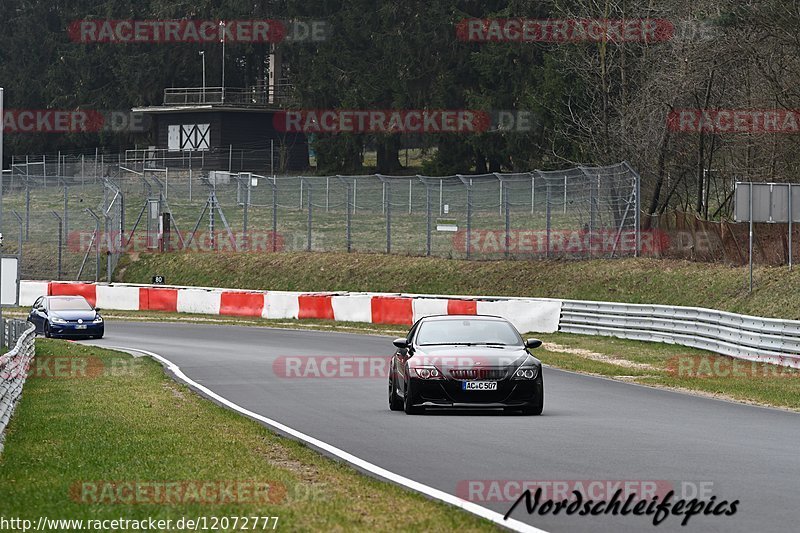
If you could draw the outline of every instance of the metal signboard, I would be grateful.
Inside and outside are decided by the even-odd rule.
[[[752,222],[781,223],[788,223],[790,207],[793,214],[791,222],[800,222],[800,184],[772,183],[759,183],[737,182],[735,192],[734,218],[735,222],[750,222],[751,196],[752,190]]]

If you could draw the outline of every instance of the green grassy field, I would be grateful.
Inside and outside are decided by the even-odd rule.
[[[452,178],[441,187],[432,184],[429,196],[424,185],[416,178],[396,180],[385,186],[375,175],[350,179],[350,251],[367,253],[385,252],[389,243],[392,253],[424,256],[427,252],[428,201],[431,209],[430,253],[434,256],[449,258],[466,258],[464,233],[467,223],[467,190],[459,179]],[[54,178],[46,185],[40,177],[37,186],[30,189],[30,213],[26,206],[26,191],[19,184],[5,193],[4,203],[7,234],[6,253],[16,253],[18,221],[13,211],[21,217],[24,236],[22,273],[28,279],[56,278],[58,216],[64,219],[65,199],[67,238],[63,246],[62,273],[63,279],[76,279],[95,228],[95,220],[86,209],[91,209],[102,218],[103,184],[89,177],[82,185],[73,184],[65,191]],[[250,189],[250,205],[247,211],[247,229],[257,241],[272,233],[274,211],[282,251],[305,251],[309,245],[312,251],[347,252],[347,186],[336,177],[278,177],[273,209],[273,188],[269,179],[260,178]],[[199,230],[194,245],[209,238],[210,220],[208,213],[201,217],[210,189],[201,172],[195,172],[191,181],[185,173],[173,169],[169,178],[162,172],[148,173],[150,190],[136,173],[124,172],[113,178],[121,189],[124,201],[114,195],[115,206],[123,205],[125,239],[137,228],[134,251],[146,251],[145,238],[148,226],[146,206],[148,198],[158,198],[160,190],[165,201],[161,209],[170,211],[175,225],[186,240],[196,226]],[[493,179],[475,185],[472,195],[471,226],[474,235],[491,235],[491,241],[473,245],[472,258],[499,259],[504,257],[504,244],[498,236],[505,229],[505,214],[501,206],[499,182]],[[524,180],[507,185],[511,230],[544,230],[546,226],[546,188],[542,182],[532,190],[530,182]],[[244,232],[246,187],[232,179],[216,186],[217,200],[232,231],[239,237]],[[552,199],[550,227],[554,230],[578,230],[588,222],[589,212],[585,197],[577,196],[564,207],[562,195],[556,194]],[[87,280],[95,279],[95,253],[91,250],[80,277]],[[595,215],[598,230],[613,223],[609,210],[599,209]],[[215,233],[223,246],[228,246],[219,212],[214,212]],[[462,233],[436,230],[439,222],[454,224]],[[118,232],[118,220],[109,220],[112,237]],[[105,258],[101,257],[100,278],[105,277]],[[534,255],[532,250],[518,252],[520,257]],[[180,239],[173,231],[172,240],[176,247]],[[525,245],[539,250],[543,243]],[[390,218],[391,235],[387,237],[387,222]],[[164,186],[160,189],[152,177],[158,178]],[[512,255],[518,254],[512,241]],[[570,189],[570,196],[581,193]],[[158,221],[151,221],[154,232]],[[105,222],[101,222],[101,231],[105,231]]]
[[[709,307],[733,312],[789,319],[800,319],[800,271],[777,267],[758,267],[755,272],[756,285],[752,294],[747,293],[747,268],[673,260],[633,259],[578,261],[468,261],[380,254],[308,253],[174,253],[170,254],[145,254],[124,258],[117,273],[118,281],[149,283],[153,275],[165,275],[168,284],[276,290],[405,292],[412,293],[547,297]]]

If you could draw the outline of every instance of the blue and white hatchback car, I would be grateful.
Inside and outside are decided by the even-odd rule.
[[[102,338],[104,334],[104,321],[98,309],[93,308],[83,296],[42,296],[35,301],[29,315],[28,320],[36,326],[36,333],[42,334],[46,337],[71,337]]]

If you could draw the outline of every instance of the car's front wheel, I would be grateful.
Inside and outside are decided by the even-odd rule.
[[[404,404],[402,399],[397,394],[397,387],[395,379],[396,370],[390,368],[389,385],[389,406],[390,410],[395,411],[399,411],[404,409]]]
[[[410,415],[415,414],[419,414],[423,412],[425,408],[418,407],[413,405],[413,391],[410,379],[406,379],[406,384],[403,407],[406,414]]]
[[[45,338],[52,338],[52,335],[50,331],[49,323],[45,322],[43,329],[44,334]]]
[[[541,415],[543,408],[544,401],[543,386],[543,381],[540,381],[537,387],[537,391],[535,395],[535,400],[533,404],[527,406],[522,409],[522,413],[525,415]]]

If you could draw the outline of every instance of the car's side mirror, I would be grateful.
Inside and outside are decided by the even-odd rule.
[[[526,348],[534,349],[539,347],[542,345],[542,341],[538,339],[532,338],[526,339],[525,344]]]
[[[394,340],[393,339],[393,344],[398,348],[403,349],[407,349],[408,347],[408,343],[406,339],[404,338],[398,338]]]
[[[96,307],[94,310],[99,313],[101,310],[99,307]]]

